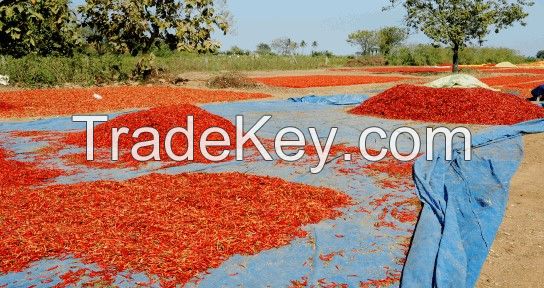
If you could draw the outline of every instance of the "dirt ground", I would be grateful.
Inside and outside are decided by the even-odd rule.
[[[544,179],[542,172],[544,165],[544,150],[541,149],[544,142],[544,135],[525,135],[525,157],[520,168],[512,181],[509,201],[505,217],[481,274],[477,287],[544,287]]]

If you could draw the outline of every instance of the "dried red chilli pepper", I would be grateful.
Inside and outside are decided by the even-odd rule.
[[[253,176],[237,173],[203,174],[196,173],[176,175],[153,174],[126,181],[104,181],[66,185],[56,185],[34,190],[15,187],[0,190],[0,216],[0,273],[20,271],[33,262],[45,258],[72,255],[86,263],[96,263],[103,269],[102,273],[93,272],[93,276],[112,279],[111,275],[127,270],[157,275],[166,286],[173,284],[184,284],[199,273],[218,266],[229,257],[236,254],[251,255],[264,250],[285,245],[295,238],[307,235],[300,226],[340,216],[341,212],[334,209],[350,205],[350,197],[333,190],[286,182],[278,178]],[[81,271],[64,275],[71,283]]]
[[[203,103],[253,99],[270,97],[270,94],[258,93],[253,93],[219,90],[208,90],[167,86],[119,86],[114,87],[72,88],[39,89],[27,90],[5,91],[0,92],[0,118],[18,118],[96,113],[112,112],[130,109],[148,108],[169,105]],[[95,99],[94,94],[100,95],[102,99]]]
[[[327,75],[310,75],[308,76],[286,76],[253,78],[253,80],[270,86],[280,87],[295,88],[321,87],[354,85],[378,83],[388,83],[408,79],[401,77],[371,76]]]
[[[348,112],[354,114],[396,119],[416,120],[430,122],[500,125],[509,125],[521,122],[540,118],[544,118],[544,109],[513,95],[480,88],[433,88],[410,85],[398,85],[366,101]]]

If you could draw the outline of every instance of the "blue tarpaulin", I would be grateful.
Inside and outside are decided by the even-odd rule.
[[[522,123],[517,125],[495,128],[473,137],[473,156],[471,161],[464,161],[464,152],[460,147],[456,148],[452,161],[446,161],[443,150],[435,153],[434,161],[426,161],[425,157],[417,160],[414,167],[414,177],[419,196],[424,205],[415,233],[407,261],[403,272],[402,287],[473,287],[476,283],[482,266],[490,249],[503,218],[508,198],[508,193],[511,179],[518,168],[523,156],[523,143],[520,136],[524,134],[544,132],[544,119]]]
[[[62,184],[101,180],[125,180],[155,172],[173,174],[198,171],[208,173],[231,172],[235,171],[254,175],[278,177],[288,181],[336,189],[350,196],[356,205],[342,209],[343,217],[303,227],[309,237],[294,240],[285,246],[260,252],[254,255],[234,255],[215,268],[195,276],[195,281],[186,286],[211,287],[287,287],[295,281],[304,280],[309,287],[334,283],[357,287],[371,280],[393,279],[390,285],[397,286],[404,256],[404,240],[413,236],[414,222],[400,222],[389,213],[398,204],[417,196],[413,185],[402,189],[379,186],[380,180],[389,179],[389,175],[371,175],[361,168],[370,163],[359,157],[350,162],[342,161],[342,154],[327,163],[322,173],[315,175],[309,174],[309,167],[317,164],[314,156],[297,165],[280,161],[236,161],[213,164],[194,163],[178,167],[164,168],[151,166],[136,170],[84,168],[77,173],[59,177],[56,182]],[[439,150],[436,150],[435,161],[429,162],[422,158],[417,161],[414,169],[418,195],[425,204],[417,226],[412,247],[403,274],[402,287],[469,287],[473,286],[502,219],[508,196],[509,181],[517,169],[524,153],[520,134],[544,132],[544,119],[506,127],[494,127],[491,131],[474,136],[473,161],[461,161],[462,151],[458,149],[453,161],[445,161]],[[258,133],[259,137],[271,139],[282,127],[293,126],[303,130],[308,140],[308,127],[316,127],[320,137],[326,137],[331,127],[340,127],[334,144],[358,146],[358,137],[365,128],[376,126],[386,129],[388,136],[395,128],[408,125],[423,135],[428,124],[409,121],[399,121],[346,114],[346,107],[322,104],[313,100],[288,101],[284,100],[213,104],[203,105],[205,110],[231,120],[237,115],[244,115],[244,121],[250,126],[264,115],[272,115],[272,119]],[[23,271],[0,275],[0,286],[16,287],[34,285],[38,287],[50,287],[61,282],[60,274],[86,267],[92,271],[101,269],[98,265],[68,257],[60,259],[43,259],[32,264]],[[27,122],[0,123],[0,139],[22,157],[31,157],[37,145],[47,145],[33,140],[14,137],[9,131],[63,131],[84,129],[85,123],[73,123],[68,117]],[[125,271],[118,274],[114,286],[127,287],[157,277],[141,271]],[[411,149],[411,140],[399,139],[400,150]],[[376,138],[369,148],[377,149],[388,145]],[[349,103],[344,94],[330,103]],[[395,227],[379,226],[381,220],[393,223]],[[51,164],[64,168],[58,159],[51,159]],[[326,255],[334,255],[330,260],[321,260]],[[93,279],[89,276],[77,285]],[[69,148],[61,153],[74,153]],[[44,284],[43,278],[53,280]]]
[[[333,105],[354,105],[359,104],[368,99],[370,97],[366,95],[351,95],[347,94],[345,95],[323,96],[312,95],[301,97],[293,98],[289,98],[289,101],[293,102],[302,103],[322,104]]]

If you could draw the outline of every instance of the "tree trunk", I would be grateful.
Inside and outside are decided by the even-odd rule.
[[[459,45],[457,44],[455,44],[453,48],[453,63],[452,72],[455,73],[459,73]]]

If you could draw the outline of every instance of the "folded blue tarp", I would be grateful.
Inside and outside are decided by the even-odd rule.
[[[368,99],[370,97],[366,95],[343,95],[325,96],[321,96],[312,95],[308,96],[293,98],[287,99],[292,102],[303,103],[323,104],[332,105],[354,105],[359,104]]]
[[[510,182],[523,157],[523,142],[520,136],[524,134],[544,132],[544,119],[527,122],[512,126],[499,127],[473,137],[473,155],[471,161],[465,161],[463,147],[457,146],[452,161],[445,161],[444,151],[436,151],[434,161],[426,161],[425,157],[417,160],[414,167],[414,176],[419,196],[424,205],[414,236],[413,241],[402,276],[401,287],[474,287],[481,269],[504,216]]]

